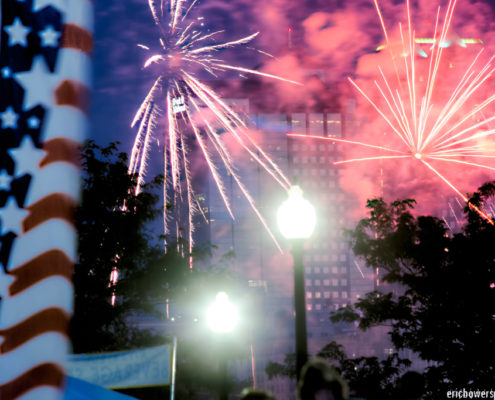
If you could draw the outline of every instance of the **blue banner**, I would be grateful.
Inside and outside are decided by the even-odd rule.
[[[135,350],[109,353],[70,355],[67,367],[67,374],[72,377],[84,380],[106,388],[127,388],[151,386],[166,385],[170,384],[170,345],[164,345],[150,348]]]

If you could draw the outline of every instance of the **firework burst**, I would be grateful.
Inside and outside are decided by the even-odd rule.
[[[445,67],[444,58],[450,32],[453,15],[457,0],[449,0],[442,24],[440,20],[440,7],[437,12],[432,40],[417,39],[411,20],[411,7],[407,0],[407,23],[405,28],[399,24],[399,42],[392,42],[389,35],[377,0],[373,0],[375,5],[385,37],[385,45],[380,47],[390,55],[388,65],[377,67],[378,77],[367,90],[350,78],[350,82],[386,124],[395,139],[385,146],[372,143],[333,138],[326,140],[338,141],[378,151],[376,155],[342,160],[334,164],[341,164],[377,160],[404,160],[420,165],[439,179],[467,203],[467,197],[441,171],[437,164],[448,168],[455,165],[484,170],[495,171],[494,161],[495,153],[492,139],[495,132],[491,125],[495,117],[486,118],[485,113],[495,100],[495,94],[487,95],[480,94],[495,71],[492,56],[487,62],[481,62],[484,49],[477,53],[459,79],[454,75],[448,76],[450,64]],[[471,205],[483,218],[492,223],[488,214]],[[432,46],[423,50],[419,44],[426,42]],[[445,97],[446,86],[452,91]]]
[[[215,37],[223,31],[204,32],[197,19],[189,21],[189,14],[196,4],[196,0],[173,0],[157,2],[149,0],[149,6],[155,22],[160,31],[160,51],[150,55],[143,68],[155,65],[160,72],[133,119],[132,126],[139,126],[130,159],[129,172],[138,176],[137,194],[144,180],[152,137],[158,126],[158,119],[164,114],[166,121],[162,139],[164,159],[164,202],[179,204],[186,200],[188,215],[189,244],[193,246],[193,215],[203,212],[193,190],[188,147],[188,135],[194,137],[215,182],[221,197],[230,215],[234,217],[226,190],[214,158],[218,158],[225,169],[231,176],[272,238],[276,241],[255,205],[254,201],[238,176],[234,163],[222,135],[228,135],[277,181],[286,190],[291,184],[278,167],[250,136],[244,121],[214,90],[199,80],[195,71],[205,71],[215,77],[227,70],[257,75],[298,84],[280,77],[229,64],[219,58],[219,51],[251,42],[258,33],[233,41],[218,43],[214,42]],[[165,234],[170,232],[166,206],[164,207],[164,218]],[[138,45],[147,51],[152,52],[148,46]]]

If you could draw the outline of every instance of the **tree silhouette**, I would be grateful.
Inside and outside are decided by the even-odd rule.
[[[75,305],[70,327],[74,353],[119,350],[138,346],[149,336],[130,323],[127,318],[135,312],[156,312],[156,305],[167,292],[158,297],[156,285],[164,284],[164,278],[149,280],[145,277],[156,277],[160,270],[164,275],[165,257],[172,258],[174,254],[165,255],[147,226],[161,211],[156,207],[157,197],[152,191],[159,183],[161,178],[157,177],[151,184],[145,186],[138,196],[133,195],[137,179],[127,174],[127,154],[118,152],[116,142],[102,148],[90,140],[82,150],[82,167],[83,171],[82,200],[76,212],[75,220],[79,235],[78,252],[79,257],[74,269]],[[187,265],[177,256],[173,263],[175,269],[187,270]],[[114,283],[110,283],[110,276],[115,267],[120,275]],[[114,306],[111,300],[116,295]],[[147,286],[151,281],[155,286]]]
[[[334,313],[331,319],[335,321],[359,321],[359,327],[365,330],[373,326],[386,323],[391,325],[389,335],[396,349],[410,349],[430,364],[424,372],[429,398],[445,398],[447,390],[459,388],[490,389],[495,375],[495,366],[492,355],[495,351],[495,229],[491,222],[483,218],[470,206],[466,206],[467,222],[459,233],[449,232],[443,220],[430,216],[414,217],[411,212],[413,201],[407,200],[386,204],[381,198],[368,201],[369,217],[360,221],[354,230],[349,233],[355,255],[363,259],[370,268],[379,267],[383,273],[383,281],[389,282],[394,290],[383,290],[370,293],[354,305]],[[470,204],[480,207],[488,206],[495,191],[495,181],[482,186],[471,197]]]
[[[411,360],[399,358],[399,350],[410,349],[429,364],[424,372],[426,399],[445,399],[449,390],[491,390],[495,369],[493,358],[495,351],[495,226],[476,211],[475,206],[493,215],[493,198],[495,194],[495,182],[489,182],[480,187],[471,197],[465,208],[466,222],[459,232],[450,232],[444,221],[432,216],[413,216],[412,211],[415,201],[411,199],[387,203],[381,198],[368,201],[369,216],[361,220],[353,230],[347,232],[355,255],[365,261],[367,267],[380,269],[382,281],[389,282],[378,291],[368,293],[354,304],[330,314],[333,322],[357,322],[363,331],[378,325],[390,326],[389,334],[396,352],[383,359],[372,357],[349,358],[341,345],[332,341],[317,354],[338,366],[355,396],[369,400],[404,399],[404,393],[400,392],[403,374],[411,364]],[[265,370],[270,377],[278,375],[295,376],[294,355],[287,355],[284,363],[270,363]]]

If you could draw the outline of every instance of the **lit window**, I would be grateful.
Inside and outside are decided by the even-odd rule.
[[[306,134],[306,114],[302,113],[298,113],[296,114],[292,114],[292,118],[291,123],[292,132],[298,134]],[[306,145],[302,145],[302,150],[305,150]]]
[[[309,130],[311,135],[323,136],[324,132],[324,125],[323,114],[317,113],[310,113],[309,116]],[[316,150],[316,145],[314,145],[314,150]]]
[[[315,292],[315,298],[321,298],[321,292]]]
[[[310,304],[307,305],[307,310],[310,311],[312,310],[312,305]]]
[[[311,299],[312,297],[312,292],[307,292],[306,294],[306,298]]]
[[[342,135],[341,113],[330,113],[328,114],[327,115],[327,128],[328,136],[339,137],[343,136]]]

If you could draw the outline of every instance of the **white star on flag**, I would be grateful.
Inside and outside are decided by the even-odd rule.
[[[5,204],[4,208],[0,208],[0,233],[4,235],[10,232],[12,232],[18,235],[22,233],[22,222],[29,213],[29,212],[23,209],[18,207],[17,203],[14,197],[10,196]]]
[[[33,176],[38,171],[40,162],[46,152],[42,150],[35,147],[31,138],[29,135],[25,135],[19,147],[20,148],[9,149],[8,152],[15,161],[15,176],[18,177],[22,176],[25,174],[29,174]]]
[[[15,73],[15,78],[25,91],[24,102],[23,109],[29,109],[40,104],[50,108],[53,104],[53,92],[57,82],[57,80],[49,70],[43,57],[41,56],[36,56],[33,60],[31,71]]]
[[[58,40],[61,35],[61,33],[55,30],[54,30],[53,26],[49,25],[48,24],[43,31],[39,32],[39,35],[41,39],[41,42],[42,46],[47,47],[57,47],[58,45]]]
[[[10,183],[12,179],[12,177],[8,174],[6,170],[2,170],[0,174],[0,190],[10,191]]]
[[[19,17],[16,17],[14,20],[12,25],[4,27],[4,30],[8,33],[9,37],[9,43],[8,41],[9,46],[13,46],[17,44],[23,46],[27,46],[27,36],[31,29],[23,25]]]
[[[36,12],[46,7],[51,6],[59,10],[60,11],[65,12],[66,8],[66,4],[67,0],[34,0],[33,5],[33,11]]]
[[[3,129],[10,128],[16,129],[17,127],[17,121],[19,117],[17,113],[14,112],[13,108],[10,106],[6,108],[6,110],[2,113],[0,113],[0,119],[2,119],[2,127]]]

